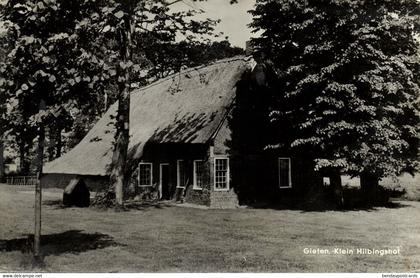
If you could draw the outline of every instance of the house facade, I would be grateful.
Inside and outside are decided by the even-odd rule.
[[[132,92],[131,96],[130,127],[130,142],[128,154],[128,176],[130,181],[126,195],[135,198],[144,199],[155,198],[185,202],[217,208],[235,208],[246,199],[271,198],[287,198],[304,190],[306,182],[314,177],[306,177],[306,171],[301,170],[308,166],[300,159],[277,152],[262,152],[260,147],[253,147],[247,143],[262,146],[264,142],[264,127],[259,127],[259,123],[246,120],[242,121],[236,116],[253,114],[252,108],[240,108],[238,99],[247,98],[247,94],[252,94],[258,98],[258,85],[251,89],[257,67],[253,59],[244,57],[236,57],[229,59],[218,61],[210,65],[186,70],[156,82],[146,87]],[[109,183],[109,173],[112,156],[112,145],[114,134],[113,116],[117,108],[115,103],[76,147],[61,157],[47,164],[41,181],[44,187],[66,187],[73,178],[81,178],[91,191],[105,190]]]

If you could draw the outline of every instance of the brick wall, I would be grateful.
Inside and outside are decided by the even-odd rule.
[[[208,188],[204,188],[201,190],[197,190],[192,188],[192,185],[187,191],[185,198],[185,202],[195,204],[209,206],[210,204],[210,195],[211,197],[210,191]]]
[[[210,207],[213,208],[226,209],[231,208],[235,208],[239,207],[239,203],[237,195],[232,188],[228,191],[212,191],[210,197]]]

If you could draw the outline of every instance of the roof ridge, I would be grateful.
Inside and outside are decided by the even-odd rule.
[[[131,94],[140,92],[160,84],[182,73],[188,73],[196,71],[200,69],[205,68],[216,65],[221,64],[242,60],[245,62],[248,62],[252,60],[252,56],[238,55],[236,56],[213,61],[208,64],[204,64],[199,66],[187,68],[188,69],[178,71],[171,74],[165,77],[159,79],[149,84],[142,87],[136,89],[130,92]]]

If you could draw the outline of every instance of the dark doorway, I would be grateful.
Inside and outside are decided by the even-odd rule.
[[[160,188],[162,193],[161,194],[161,198],[165,200],[170,200],[172,197],[169,180],[170,175],[169,172],[169,164],[167,163],[164,163],[160,164]]]

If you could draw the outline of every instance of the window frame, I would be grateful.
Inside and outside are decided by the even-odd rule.
[[[213,175],[214,187],[214,191],[229,191],[230,189],[230,161],[228,156],[215,156],[214,159],[214,170]],[[226,179],[226,188],[217,188],[216,185],[216,160],[219,160],[217,159],[223,160],[227,160]]]
[[[196,167],[197,168],[196,166],[196,162],[203,162],[204,164],[204,160],[200,159],[198,160],[193,160],[193,190],[203,190],[203,187],[199,187],[197,184],[197,176],[196,169],[197,171]]]
[[[186,172],[186,167],[185,160],[181,159],[179,161],[178,159],[176,165],[177,173],[177,188],[185,189],[186,187],[185,185],[183,186],[180,185],[180,162],[183,162],[184,164],[184,178],[185,178],[187,173]]]
[[[141,187],[152,187],[153,185],[153,163],[151,162],[140,162],[138,168],[139,166],[138,177],[138,186]],[[150,184],[146,185],[144,185],[140,184],[141,178],[140,180],[141,170],[141,165],[150,165]]]
[[[292,188],[292,184],[291,167],[291,158],[289,157],[278,157],[277,163],[278,175],[278,184],[280,189],[288,189]],[[286,186],[282,186],[281,181],[280,170],[280,160],[287,160],[288,162],[288,176],[289,184]]]

